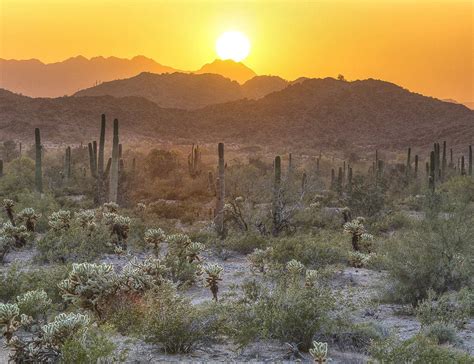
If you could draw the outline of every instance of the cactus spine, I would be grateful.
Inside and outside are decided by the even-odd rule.
[[[109,201],[112,202],[117,203],[118,195],[119,170],[119,124],[118,119],[114,119],[113,128],[113,140],[112,155],[110,171],[109,194]]]
[[[42,171],[42,147],[41,142],[40,129],[39,128],[35,128],[35,186],[36,190],[39,194],[43,192]]]
[[[217,233],[222,237],[224,236],[224,214],[225,192],[225,170],[224,147],[224,143],[218,143],[218,168],[217,189],[216,212],[215,224]]]

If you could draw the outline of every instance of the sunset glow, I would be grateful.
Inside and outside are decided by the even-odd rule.
[[[240,62],[244,60],[249,54],[250,50],[250,43],[247,37],[243,33],[235,31],[224,32],[217,40],[216,45],[216,50],[218,55],[222,60],[226,60],[230,59],[236,62]]]

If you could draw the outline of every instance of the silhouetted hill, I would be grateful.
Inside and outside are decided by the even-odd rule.
[[[96,138],[101,113],[105,112],[110,118],[118,117],[121,121],[123,135],[136,138],[151,137],[169,141],[184,139],[191,141],[210,142],[224,141],[245,144],[269,146],[276,150],[291,148],[295,150],[302,149],[373,150],[377,148],[402,150],[409,146],[416,148],[428,148],[435,141],[447,140],[449,144],[466,147],[474,139],[474,112],[464,106],[445,102],[413,93],[391,83],[371,79],[360,81],[348,82],[328,79],[311,79],[291,85],[280,91],[272,93],[258,100],[242,100],[215,105],[192,111],[159,108],[155,103],[139,97],[116,98],[108,96],[94,97],[72,97],[53,99],[33,99],[0,93],[0,129],[3,135],[32,138],[34,126],[40,126],[44,131],[45,140],[68,141],[87,140],[87,136]]]
[[[196,74],[206,74],[204,73],[218,74],[228,78],[236,81],[242,84],[256,76],[256,73],[242,63],[229,60],[219,60],[217,59],[211,63],[205,64],[200,70],[193,72]]]
[[[142,73],[137,76],[127,79],[107,82],[94,87],[77,92],[74,96],[99,96],[108,95],[117,97],[136,96],[144,97],[162,107],[170,108],[193,109],[200,108],[212,104],[236,100],[243,98],[243,94],[240,85],[236,82],[215,74],[204,74],[200,75],[180,73],[164,74],[160,75],[148,73]]]
[[[245,82],[242,86],[243,92],[246,97],[252,99],[257,99],[262,97],[270,93],[281,90],[288,86],[289,82],[277,76],[257,76]]]
[[[89,59],[81,56],[77,56],[61,62],[46,64],[35,59],[29,60],[8,60],[0,59],[0,87],[19,93],[34,97],[58,97],[71,94],[81,89],[92,86],[98,82],[101,82],[130,77],[145,71],[157,73],[172,72],[177,71],[170,67],[164,66],[144,56],[137,56],[131,59],[123,59],[115,57],[96,57]]]

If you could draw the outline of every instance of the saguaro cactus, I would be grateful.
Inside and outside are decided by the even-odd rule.
[[[465,159],[464,154],[461,158],[461,175],[464,175],[462,176],[466,175],[465,166]]]
[[[201,172],[200,168],[201,162],[201,153],[198,145],[193,144],[191,150],[190,154],[188,156],[188,167],[189,173],[192,178],[194,178],[200,174]]]
[[[0,177],[3,177],[3,160],[0,160]]]
[[[104,176],[105,146],[105,139],[106,123],[106,119],[105,114],[102,114],[101,119],[101,126],[99,144],[97,169],[98,175],[97,183],[98,195],[98,202],[101,204],[105,202],[105,180]]]
[[[429,168],[430,166],[430,172],[428,180],[429,180],[429,187],[432,192],[436,191],[435,190],[435,167],[436,169],[435,162],[436,158],[435,155],[435,151],[431,151],[430,156],[430,163]]]
[[[282,211],[281,188],[281,157],[276,155],[274,162],[274,175],[273,196],[272,207],[273,227],[272,232],[274,236],[278,235],[281,229],[282,219]]]
[[[113,128],[113,138],[112,157],[110,171],[109,194],[109,201],[112,202],[117,203],[118,195],[119,170],[119,124],[118,119],[114,119]]]
[[[40,129],[39,128],[35,128],[35,186],[36,190],[39,194],[43,192],[42,171],[42,147],[41,142]]]
[[[352,181],[353,175],[353,171],[352,167],[349,166],[348,169],[348,178],[347,189],[350,195],[351,192],[352,194],[352,185],[353,187]]]
[[[414,170],[414,175],[415,179],[418,177],[419,159],[418,155],[415,155]]]
[[[469,145],[469,149],[468,164],[468,172],[469,176],[472,176],[473,168],[473,160],[472,151],[472,147],[473,146]]]
[[[446,176],[447,158],[446,151],[447,153],[446,142],[447,141],[443,141],[442,161],[441,169],[443,178],[447,177]]]
[[[215,223],[217,232],[222,238],[224,234],[224,213],[225,191],[225,170],[224,147],[224,143],[218,143],[218,169],[217,188],[216,211]]]
[[[93,145],[92,143],[88,143],[89,159],[90,171],[91,177],[95,178],[97,175],[96,165],[93,147]]]
[[[66,181],[70,179],[71,175],[71,147],[67,146],[69,147],[66,148],[65,155],[64,175]]]
[[[411,175],[411,148],[408,148],[407,155],[406,169],[406,173],[407,177],[410,177]]]

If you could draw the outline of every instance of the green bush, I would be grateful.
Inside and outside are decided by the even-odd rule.
[[[285,263],[293,259],[297,260],[308,266],[321,266],[338,263],[343,263],[347,261],[348,248],[350,247],[350,243],[342,233],[335,232],[322,231],[314,235],[301,235],[272,239],[268,244],[273,247],[273,259],[281,263]]]
[[[72,336],[66,340],[61,349],[61,358],[60,363],[67,364],[71,363],[84,364],[90,364],[123,361],[125,355],[120,355],[119,359],[114,356],[116,345],[108,339],[107,332],[97,328],[89,328],[85,334]]]
[[[314,335],[328,329],[330,322],[329,312],[334,308],[335,301],[330,290],[318,285],[311,287],[303,287],[300,281],[288,276],[278,281],[275,289],[268,289],[256,283],[244,287],[244,297],[236,302],[228,303],[229,307],[223,309],[226,318],[227,332],[239,345],[243,346],[260,338],[271,339],[276,339],[297,345],[301,350],[308,351],[312,343]]]
[[[86,229],[78,225],[74,225],[64,231],[59,231],[50,230],[38,241],[37,245],[39,253],[39,259],[44,262],[65,262],[72,261],[76,262],[89,261],[93,260],[105,253],[111,251],[110,243],[110,233],[107,227],[100,224],[93,230]]]
[[[374,342],[370,349],[370,354],[377,360],[384,363],[412,363],[416,364],[437,363],[451,363],[464,364],[473,363],[472,358],[468,354],[446,347],[437,345],[433,340],[422,335],[418,335],[408,340],[400,342],[392,339]]]
[[[21,270],[19,264],[13,264],[4,273],[0,275],[0,301],[7,302],[18,296],[30,291],[37,290],[44,290],[54,303],[58,303],[62,302],[61,294],[57,286],[58,283],[67,277],[69,266],[50,266],[27,271]]]
[[[437,293],[442,293],[448,290],[458,290],[464,287],[474,287],[474,260],[469,257],[474,256],[474,226],[471,215],[461,211],[447,216],[429,214],[426,219],[417,223],[412,230],[400,234],[392,240],[392,244],[385,245],[387,267],[395,283],[393,298],[399,301],[409,302],[416,305],[418,301],[428,297],[428,291],[432,290]]]
[[[437,321],[425,327],[423,331],[424,335],[434,340],[438,344],[443,344],[448,343],[452,344],[456,343],[457,339],[456,327],[450,323],[442,322]]]
[[[203,308],[194,306],[186,299],[178,295],[172,286],[164,286],[163,288],[147,295],[146,299],[146,303],[143,315],[143,326],[142,330],[145,340],[148,342],[161,345],[164,351],[168,353],[186,353],[192,350],[199,344],[207,341],[212,338],[214,320],[206,314]]]
[[[224,244],[227,249],[239,252],[245,254],[251,253],[254,249],[259,248],[263,248],[267,243],[266,238],[259,234],[250,232],[246,232],[248,233],[233,234],[227,237]]]

